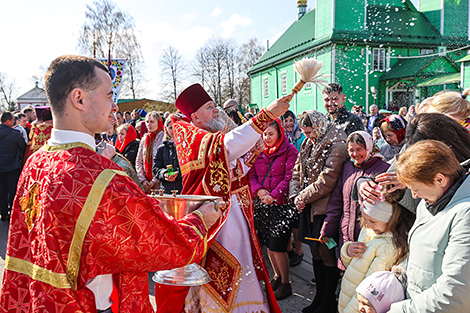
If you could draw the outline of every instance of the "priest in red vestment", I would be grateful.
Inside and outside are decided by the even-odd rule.
[[[117,109],[112,99],[111,81],[107,68],[94,59],[75,56],[62,56],[53,61],[46,74],[45,85],[54,118],[54,127],[50,139],[45,146],[30,157],[25,166],[20,179],[11,217],[4,276],[0,294],[0,312],[153,312],[148,293],[148,272],[183,266],[206,254],[208,230],[220,217],[213,204],[205,204],[196,211],[177,221],[162,212],[156,199],[148,197],[117,165],[95,152],[94,134],[105,130]]]
[[[263,132],[275,118],[284,114],[290,106],[285,101],[290,99],[291,94],[275,101],[246,123],[225,134],[221,132],[225,126],[225,121],[219,117],[219,112],[212,99],[198,83],[189,87],[178,96],[175,105],[188,119],[178,118],[173,120],[173,127],[179,162],[183,178],[182,194],[219,195],[231,204],[224,210],[224,225],[218,233],[202,263],[211,278],[211,283],[198,287],[170,287],[157,284],[156,289],[157,312],[179,312],[184,311],[191,312],[281,312],[270,285],[266,266],[253,224],[253,209],[250,189],[246,174],[254,161],[247,152],[255,145]],[[260,285],[260,280],[265,282],[267,302]]]

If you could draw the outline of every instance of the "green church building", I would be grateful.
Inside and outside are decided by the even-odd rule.
[[[329,75],[328,82],[336,82],[341,84],[347,97],[345,104],[349,110],[355,103],[366,108],[375,103],[381,108],[409,106],[443,89],[460,90],[463,86],[461,69],[470,62],[459,61],[466,56],[469,45],[469,0],[418,0],[418,9],[408,0],[317,0],[315,8],[306,13],[307,0],[297,0],[298,18],[263,55],[248,72],[251,77],[251,102],[260,108],[265,107],[273,100],[289,92],[299,77],[292,67],[293,61],[306,57],[312,57],[323,62],[324,66],[321,72]],[[321,90],[312,84],[307,84],[291,101],[291,109],[298,114],[307,109],[314,109],[324,111]]]

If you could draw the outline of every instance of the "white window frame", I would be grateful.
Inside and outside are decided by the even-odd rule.
[[[386,53],[385,48],[373,48],[372,51],[372,67],[373,71],[385,71],[386,69]]]
[[[287,94],[287,76],[286,71],[282,71],[284,72],[281,72],[281,93],[284,94],[282,95]]]
[[[268,77],[264,77],[263,80],[263,90],[264,98],[269,98],[269,81]]]
[[[436,52],[432,49],[421,49],[420,51],[420,55],[434,54],[432,53]]]

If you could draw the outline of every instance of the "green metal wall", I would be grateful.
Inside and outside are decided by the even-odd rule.
[[[462,88],[465,89],[469,87],[470,87],[470,62],[464,62],[463,77],[463,83]]]
[[[423,12],[431,23],[440,31],[441,29],[441,0],[419,0],[418,9],[419,11]]]
[[[337,0],[335,2],[336,6],[335,15],[335,29],[339,30],[360,31],[364,29],[365,1]]]
[[[332,33],[332,11],[333,9],[332,0],[317,0],[316,8],[317,12],[316,13],[317,15],[315,29],[316,33],[315,34],[315,38],[318,39],[328,36]]]
[[[445,0],[444,5],[444,36],[468,37],[468,23],[469,19],[468,15],[469,7],[469,1],[465,0]]]

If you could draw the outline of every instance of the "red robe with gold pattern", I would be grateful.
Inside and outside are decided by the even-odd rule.
[[[51,131],[54,127],[52,125],[45,123],[36,123],[32,125],[31,130],[29,134],[29,139],[26,150],[25,155],[25,161],[35,152],[39,149],[46,144],[47,140],[49,140],[51,136]]]
[[[148,272],[183,266],[196,259],[200,260],[207,250],[207,231],[201,218],[195,214],[190,214],[180,221],[174,220],[159,209],[157,200],[146,196],[140,188],[114,163],[98,154],[87,145],[79,143],[56,146],[46,146],[31,157],[25,166],[20,179],[12,213],[9,234],[4,278],[0,294],[0,312],[96,312],[94,293],[85,286],[88,281],[98,275],[111,274],[118,297],[119,312],[153,312],[148,293]]]
[[[183,177],[183,187],[182,194],[217,195],[228,201],[232,195],[236,195],[249,229],[252,256],[257,278],[265,282],[270,312],[280,312],[279,308],[270,284],[267,269],[256,234],[253,223],[253,208],[249,183],[241,168],[240,161],[237,161],[237,167],[230,172],[227,153],[223,142],[225,134],[221,133],[211,133],[196,127],[188,122],[174,119],[173,128],[180,166]],[[219,307],[225,311],[230,312],[236,296],[238,282],[242,270],[237,260],[218,242],[214,242],[202,262],[211,277],[211,282],[203,286],[211,296],[219,302]],[[189,287],[170,287],[157,284],[156,289],[157,312],[181,312]],[[270,124],[274,118],[264,110],[248,122],[258,133],[262,133]],[[245,163],[250,163],[248,156]],[[223,273],[218,270],[224,268]]]

